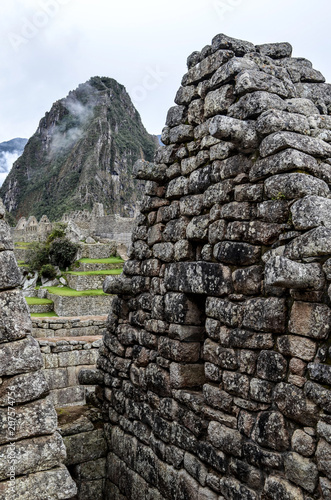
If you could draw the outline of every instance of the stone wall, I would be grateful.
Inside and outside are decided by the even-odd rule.
[[[109,311],[114,297],[110,297],[103,295],[77,296],[63,296],[57,295],[47,292],[47,298],[53,301],[54,305],[54,310],[58,316],[62,317],[79,316],[85,316],[87,311],[93,316],[100,315],[105,315]]]
[[[50,399],[57,408],[62,407],[86,404],[86,399],[89,393],[93,392],[94,386],[85,386],[79,384],[78,376],[81,369],[95,369],[99,349],[102,343],[101,337],[77,337],[73,339],[67,338],[44,338],[38,340],[42,354],[44,371],[43,374],[50,390]]]
[[[307,60],[291,58],[291,46],[287,43],[256,46],[218,34],[210,45],[188,57],[188,71],[176,96],[176,106],[170,109],[161,139],[165,145],[156,153],[156,166],[140,160],[136,167],[137,178],[147,180],[146,194],[133,236],[132,250],[121,277],[106,277],[105,291],[116,294],[98,365],[104,383],[97,393],[102,402],[110,451],[107,457],[107,484],[103,498],[114,500],[189,500],[303,500],[331,498],[331,360],[330,356],[331,204],[331,86],[324,83],[324,78]]]
[[[38,343],[31,335],[32,327],[28,309],[22,294],[18,289],[21,280],[19,271],[14,257],[10,231],[3,219],[5,211],[1,205],[0,210],[0,458],[0,498],[8,500],[19,500],[70,499],[76,494],[76,486],[63,463],[66,453],[62,438],[58,433],[56,412],[49,394],[49,388],[42,369],[42,357]]]
[[[105,275],[80,275],[66,274],[66,280],[69,287],[75,290],[80,291],[99,289],[101,289],[103,285],[105,279]]]
[[[94,317],[86,316],[84,317],[64,317],[38,318],[36,317],[32,318],[32,335],[36,338],[47,338],[70,337],[81,337],[86,336],[88,337],[102,335],[106,325],[107,316],[96,316]]]
[[[59,420],[60,432],[63,437],[67,452],[66,464],[78,488],[77,496],[72,500],[104,500],[103,492],[105,487],[106,467],[107,445],[103,429],[102,415],[94,408],[87,406],[83,407],[73,407],[66,409],[61,409],[59,413]]]

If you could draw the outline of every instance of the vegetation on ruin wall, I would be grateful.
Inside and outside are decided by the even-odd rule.
[[[60,296],[65,296],[70,297],[68,296],[77,297],[90,296],[94,296],[107,295],[100,289],[81,291],[77,291],[68,287],[63,286],[65,287],[45,287],[49,292],[49,293]]]
[[[7,208],[12,207],[11,216],[19,217],[33,215],[39,218],[45,213],[52,221],[60,219],[65,212],[81,209],[91,209],[95,201],[102,202],[109,213],[119,213],[123,215],[131,214],[137,200],[141,198],[142,192],[141,184],[132,178],[133,166],[136,160],[142,157],[152,161],[157,144],[155,138],[147,133],[142,124],[140,117],[124,87],[112,79],[95,77],[71,93],[69,97],[83,106],[87,106],[91,113],[85,121],[81,122],[67,110],[65,99],[57,101],[41,121],[38,130],[29,140],[22,155],[16,162],[0,190],[0,194]],[[67,141],[76,133],[75,140]],[[123,207],[129,207],[130,213]]]

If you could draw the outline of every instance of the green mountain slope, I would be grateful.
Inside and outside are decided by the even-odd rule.
[[[122,215],[133,215],[137,200],[142,196],[141,184],[132,179],[132,169],[136,160],[140,158],[152,160],[157,144],[157,139],[146,132],[139,115],[124,87],[111,78],[94,77],[70,93],[67,97],[56,102],[40,122],[37,131],[29,140],[22,155],[14,164],[11,171],[0,190],[0,195],[8,211],[17,217],[34,215],[38,218],[45,214],[52,220],[57,220],[67,211],[92,208],[94,202],[103,203],[108,213],[118,213]]]

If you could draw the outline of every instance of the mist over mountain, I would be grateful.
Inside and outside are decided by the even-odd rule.
[[[21,155],[28,140],[21,138],[14,138],[14,139],[0,143],[0,186],[1,186],[8,174],[13,164]]]
[[[16,217],[34,215],[40,218],[44,213],[52,220],[57,220],[67,211],[92,208],[94,202],[103,203],[107,213],[118,213],[124,216],[132,216],[143,193],[142,185],[132,178],[133,166],[137,159],[152,160],[158,144],[158,137],[148,134],[143,125],[140,116],[124,87],[111,78],[101,77],[94,77],[69,93],[67,97],[56,102],[40,121],[37,131],[28,141],[22,155],[15,162],[0,190],[0,196],[3,200],[7,210]]]

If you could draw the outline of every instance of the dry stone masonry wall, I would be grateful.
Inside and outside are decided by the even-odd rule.
[[[41,352],[37,341],[31,336],[32,326],[27,306],[21,291],[17,290],[21,279],[15,258],[9,229],[3,219],[5,211],[1,204],[0,209],[0,458],[0,498],[6,500],[46,500],[70,499],[76,494],[76,486],[63,463],[66,453],[62,438],[57,430],[57,416],[53,403],[49,396],[49,387],[42,369],[43,365]]]
[[[331,205],[331,87],[307,59],[292,58],[289,43],[257,45],[218,34],[207,48],[188,57],[188,69],[167,119],[155,165],[141,160],[136,165],[137,178],[146,180],[146,194],[133,236],[130,258],[121,277],[106,277],[105,292],[119,294],[114,302],[98,365],[103,384],[97,393],[103,404],[108,442],[106,500],[164,500],[306,500],[331,498],[331,371],[330,355]]]

